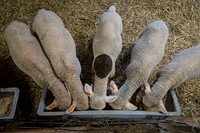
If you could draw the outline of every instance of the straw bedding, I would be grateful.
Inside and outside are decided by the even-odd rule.
[[[45,0],[41,1],[37,0],[1,0],[0,3],[1,6],[0,11],[0,58],[0,87],[6,87],[15,86],[19,87],[21,91],[19,104],[19,108],[22,113],[29,115],[34,115],[39,103],[42,90],[33,82],[34,81],[15,66],[9,54],[9,51],[3,35],[4,30],[11,21],[18,20],[26,23],[31,26],[34,17],[38,10],[42,8],[56,12],[61,18],[72,35],[77,45],[77,55],[80,60],[82,68],[82,72],[81,79],[83,83],[91,83],[93,82],[91,70],[92,58],[92,43],[97,27],[99,17],[103,12],[107,10],[110,5],[115,5],[118,12],[121,16],[123,21],[123,32],[122,36],[123,42],[123,49],[117,61],[116,74],[113,79],[119,84],[122,84],[124,79],[123,72],[130,60],[130,52],[131,47],[137,39],[139,34],[147,24],[157,19],[161,19],[165,21],[169,28],[170,32],[169,38],[167,43],[164,57],[160,63],[153,72],[149,80],[150,84],[155,78],[156,72],[162,67],[170,62],[173,58],[175,54],[185,49],[200,43],[200,0],[156,0],[152,1],[146,0],[87,0],[80,1],[76,0],[71,1],[65,0]],[[182,116],[187,117],[192,117],[195,119],[200,117],[200,80],[199,79],[183,83],[177,90],[177,93],[182,111]]]

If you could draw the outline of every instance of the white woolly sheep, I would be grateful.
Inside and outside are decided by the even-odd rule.
[[[52,65],[53,69],[58,77],[63,81],[70,92],[73,100],[73,104],[71,106],[65,113],[69,113],[73,111],[76,107],[77,110],[84,110],[89,108],[88,99],[87,95],[84,92],[82,83],[80,79],[81,69],[80,63],[76,55],[76,48],[74,40],[69,32],[64,26],[63,21],[53,12],[42,9],[40,10],[39,10],[33,22],[33,28],[39,37],[40,40],[43,48]]]
[[[150,86],[146,82],[145,93],[145,94],[143,98],[143,102],[146,107],[149,108],[156,106],[158,106],[159,110],[164,113],[168,113],[164,106],[162,100],[162,99],[166,94],[169,89],[174,89],[181,85],[183,82],[200,77],[200,44],[196,46],[185,50],[184,50],[176,55],[172,61],[172,62],[165,66],[159,71],[157,76],[158,78],[157,80],[151,89],[150,90]]]
[[[63,110],[69,107],[71,103],[71,96],[69,92],[66,89],[64,85],[55,75],[48,60],[44,54],[42,49],[37,39],[32,35],[29,27],[25,24],[21,22],[15,21],[14,21],[6,28],[5,33],[5,38],[9,47],[10,54],[14,62],[18,68],[19,68],[28,75],[33,78],[34,81],[42,88],[47,88],[52,91],[53,95],[54,95],[56,100],[58,103],[60,109]]]
[[[109,103],[114,101],[118,97],[114,96],[107,96],[106,94],[107,90],[108,78],[110,78],[114,76],[115,72],[115,62],[117,58],[121,51],[122,47],[121,32],[122,34],[122,21],[120,16],[116,11],[115,6],[110,6],[112,7],[109,7],[108,11],[103,14],[100,18],[100,21],[98,26],[98,30],[93,41],[93,52],[94,58],[92,66],[93,71],[95,72],[94,83],[94,92],[92,91],[92,87],[87,84],[85,86],[85,91],[87,95],[88,93],[90,100],[90,107],[93,109],[101,109],[105,108],[107,102]]]
[[[140,34],[139,39],[134,46],[132,50],[131,59],[131,61],[125,71],[126,73],[126,80],[125,82],[118,91],[117,87],[113,81],[110,82],[110,86],[112,93],[113,94],[118,96],[117,100],[112,103],[109,103],[113,109],[134,110],[138,109],[137,108],[137,107],[129,102],[132,96],[139,87],[145,83],[146,83],[149,77],[151,72],[156,65],[160,62],[164,54],[165,46],[168,36],[168,29],[166,25],[163,21],[159,20],[156,20],[148,25],[142,33]]]

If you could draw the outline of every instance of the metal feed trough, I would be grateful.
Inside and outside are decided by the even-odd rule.
[[[176,90],[171,90],[167,93],[167,97],[165,102],[165,106],[168,112],[167,114],[163,114],[158,112],[139,111],[134,111],[116,110],[93,110],[79,111],[75,111],[67,115],[67,117],[72,117],[79,118],[90,119],[94,118],[94,119],[98,118],[119,119],[129,119],[133,120],[138,121],[146,119],[149,119],[162,120],[170,116],[177,116],[181,114],[180,106],[179,105],[175,91]],[[39,116],[61,116],[65,115],[64,112],[64,111],[57,110],[51,111],[46,111],[45,109],[46,105],[52,102],[47,103],[50,91],[46,89],[44,89],[39,105],[38,111],[37,112]],[[51,99],[53,99],[52,96]]]
[[[17,104],[19,96],[19,89],[15,87],[11,88],[0,88],[0,97],[4,98],[3,97],[13,96],[13,100],[12,103],[9,108],[10,108],[10,113],[8,115],[1,117],[0,116],[0,120],[8,120],[13,119],[13,118],[15,114]]]

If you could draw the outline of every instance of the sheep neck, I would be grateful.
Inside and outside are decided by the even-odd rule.
[[[81,83],[80,77],[79,75],[76,75],[72,76],[68,76],[65,81],[67,88],[70,92],[73,98],[73,99],[77,99],[79,98],[84,94],[82,82]]]
[[[157,81],[153,86],[152,89],[151,87],[152,92],[157,99],[161,99],[165,96],[167,92],[170,88],[172,86],[172,82],[170,82],[170,80],[168,78],[160,77]]]
[[[120,98],[121,96],[124,100],[126,100],[124,99],[129,100],[134,93],[140,85],[139,86],[139,82],[133,81],[127,79],[124,84],[120,87],[119,92]]]
[[[62,100],[61,99],[68,97],[68,94],[64,85],[60,80],[56,78],[54,74],[47,74],[47,76],[45,76],[43,86],[42,84],[42,88],[47,88],[51,91],[58,102]]]
[[[108,76],[102,79],[101,79],[96,76],[95,75],[94,86],[94,91],[95,95],[101,96],[105,96],[107,91],[107,88]]]

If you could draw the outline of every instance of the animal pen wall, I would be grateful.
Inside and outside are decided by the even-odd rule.
[[[0,3],[1,6],[0,11],[0,59],[0,88],[13,87],[18,87],[20,90],[20,95],[18,103],[16,117],[19,118],[35,117],[42,92],[42,89],[36,85],[32,78],[28,76],[16,67],[9,53],[8,47],[4,38],[4,32],[9,23],[15,20],[21,21],[31,26],[34,18],[38,10],[43,8],[55,12],[63,21],[65,25],[72,35],[76,43],[77,55],[80,61],[82,69],[81,79],[84,84],[93,82],[91,70],[91,66],[93,58],[92,53],[92,41],[96,32],[99,17],[109,6],[114,4],[118,13],[121,15],[123,24],[123,31],[122,35],[123,45],[122,51],[116,63],[116,73],[113,78],[117,84],[121,85],[125,79],[123,73],[130,61],[130,50],[134,43],[138,38],[139,33],[144,29],[148,23],[158,19],[165,21],[169,29],[169,37],[166,45],[164,57],[151,74],[149,81],[151,83],[155,80],[157,71],[172,60],[175,54],[187,48],[197,45],[200,41],[200,0],[156,0],[152,1],[146,0],[86,0],[82,1],[77,0],[73,1],[57,0],[45,0],[41,1],[25,0],[1,0]],[[185,121],[197,124],[200,124],[200,79],[184,82],[180,87],[177,88],[177,94],[182,112],[181,117],[170,118],[177,121]]]

